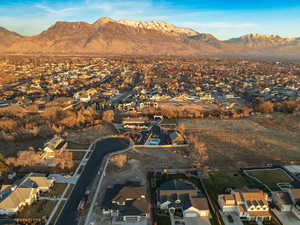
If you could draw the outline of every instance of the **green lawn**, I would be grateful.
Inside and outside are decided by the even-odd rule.
[[[156,217],[157,225],[171,225],[171,221],[169,216],[158,216]]]
[[[277,185],[277,183],[291,183],[292,181],[290,177],[281,169],[263,170],[262,168],[262,170],[248,171],[247,170],[247,174],[256,178],[262,182],[266,185],[273,191],[280,191],[280,189]]]
[[[59,198],[64,191],[67,186],[67,184],[63,183],[55,183],[53,187],[50,191],[46,193],[42,193],[41,196],[50,197],[55,197]]]
[[[203,179],[203,181],[206,187],[207,191],[211,194],[214,199],[217,199],[218,194],[224,194],[225,189],[228,188],[238,189],[246,187],[249,187],[250,185],[244,177],[240,175],[239,171],[215,171],[209,173],[209,179]]]
[[[45,217],[48,218],[51,213],[57,202],[58,201],[39,200],[37,201],[35,201],[32,205],[28,206],[27,206],[21,211],[17,214],[17,217],[20,218],[41,218]]]

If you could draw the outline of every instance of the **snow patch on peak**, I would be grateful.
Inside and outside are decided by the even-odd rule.
[[[176,27],[175,25],[171,24],[161,21],[148,21],[128,20],[118,20],[116,22],[121,24],[138,28],[147,29],[157,30],[166,33],[181,34],[185,34],[191,36],[196,35],[199,33],[193,30],[188,28],[186,28]]]

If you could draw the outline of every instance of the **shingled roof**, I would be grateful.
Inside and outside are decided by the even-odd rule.
[[[26,202],[30,201],[31,197],[36,195],[39,191],[41,189],[50,187],[54,181],[54,180],[49,179],[43,174],[32,173],[17,181],[12,185],[6,185],[1,189],[0,196],[0,209],[8,210],[12,210],[18,209],[20,205]]]
[[[158,190],[158,200],[160,203],[169,202],[169,203],[168,207],[181,208],[184,210],[188,209],[191,207],[197,208],[199,210],[207,210],[209,209],[206,197],[202,192],[191,183],[187,181],[180,179],[174,179],[174,180],[163,183],[159,189]]]
[[[135,183],[128,183],[126,184],[117,184],[112,187],[107,189],[104,199],[102,203],[102,208],[107,209],[118,210],[120,216],[139,215],[145,215],[149,213],[149,203],[145,197],[146,193],[145,191],[145,187]]]

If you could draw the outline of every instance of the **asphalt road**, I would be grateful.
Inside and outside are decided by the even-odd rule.
[[[80,202],[83,198],[86,190],[88,186],[92,184],[102,163],[104,156],[109,153],[125,149],[129,146],[129,141],[124,138],[108,138],[97,142],[95,149],[89,159],[73,191],[57,221],[55,225],[73,225],[77,224],[76,218],[78,218],[77,213],[77,208]]]
[[[0,218],[0,225],[14,224],[18,224],[12,219],[10,219]]]

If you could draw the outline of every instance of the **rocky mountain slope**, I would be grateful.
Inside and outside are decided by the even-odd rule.
[[[94,54],[133,55],[239,55],[262,56],[295,57],[300,58],[300,38],[283,38],[279,36],[269,35],[251,34],[225,41],[221,41],[210,34],[198,32],[188,28],[181,28],[165,22],[157,21],[150,21],[150,22],[131,20],[115,20],[105,17],[99,19],[93,24],[82,22],[58,22],[53,25],[38,35],[29,37],[25,37],[9,31],[4,28],[0,28],[0,53],[26,53],[59,54]]]
[[[12,32],[2,27],[0,27],[0,51],[5,51],[5,49],[15,42],[20,40],[22,37],[22,36],[14,32]]]

